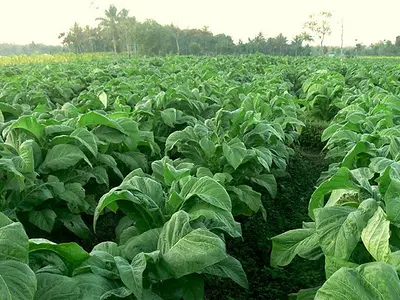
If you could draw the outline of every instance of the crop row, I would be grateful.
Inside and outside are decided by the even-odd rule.
[[[389,244],[389,236],[373,237],[375,222],[392,230],[396,223],[396,202],[391,200],[396,188],[397,131],[396,96],[399,90],[396,68],[392,63],[328,60],[322,59],[278,58],[256,56],[207,58],[177,57],[142,59],[109,58],[101,60],[48,64],[6,66],[0,70],[0,122],[1,126],[0,157],[1,180],[0,201],[0,290],[11,299],[204,299],[204,281],[210,276],[226,277],[248,289],[247,277],[239,261],[226,252],[225,237],[241,238],[241,226],[234,217],[261,213],[267,220],[268,208],[263,205],[262,197],[276,197],[278,179],[286,174],[287,163],[307,118],[333,119],[332,125],[326,129],[323,138],[327,140],[328,157],[336,161],[321,179],[321,184],[310,201],[310,215],[314,222],[305,223],[304,228],[275,237],[271,263],[276,266],[286,265],[297,255],[312,259],[325,255],[329,279],[317,294],[321,298],[335,290],[330,284],[340,284],[340,273],[349,272],[355,276],[367,268],[362,253],[370,253],[367,259],[380,261],[372,266],[374,274],[379,268],[395,284],[395,273],[386,272],[397,256],[395,242]],[[99,222],[116,214],[115,240],[102,242],[87,251],[76,243],[52,243],[49,239],[61,241],[65,235],[83,241],[97,234]],[[385,76],[388,66],[393,69],[393,76]],[[325,193],[330,199],[324,203]]]

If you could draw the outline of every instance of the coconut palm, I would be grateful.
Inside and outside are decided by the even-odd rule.
[[[113,50],[116,54],[117,50],[118,28],[118,23],[119,19],[118,12],[117,8],[113,5],[109,5],[111,6],[104,12],[106,17],[102,18],[95,19],[100,21],[100,25],[103,29],[107,31],[107,32],[111,38],[112,43],[113,47]]]

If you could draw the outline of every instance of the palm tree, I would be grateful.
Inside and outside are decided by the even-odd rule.
[[[295,53],[296,57],[298,54],[298,50],[302,48],[303,44],[303,42],[309,42],[313,41],[313,39],[311,35],[305,32],[301,32],[303,33],[296,35],[293,39],[291,43],[295,48]]]
[[[95,19],[100,21],[100,26],[107,30],[111,37],[113,48],[114,53],[118,52],[117,51],[117,47],[118,27],[118,18],[119,20],[118,12],[117,8],[113,5],[110,5],[109,9],[104,12],[106,17],[102,18]]]
[[[279,50],[279,55],[282,55],[283,53],[283,48],[287,46],[287,39],[281,32],[279,35],[275,37],[275,42],[276,46]]]
[[[132,51],[131,48],[133,41],[134,32],[136,24],[136,18],[134,17],[129,17],[129,11],[125,9],[122,9],[118,14],[118,22],[119,28],[123,33],[125,45],[127,51],[129,56],[130,56]]]

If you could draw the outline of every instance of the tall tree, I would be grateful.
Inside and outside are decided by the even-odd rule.
[[[134,41],[136,24],[137,22],[135,17],[130,17],[129,15],[129,11],[125,9],[122,9],[118,14],[118,28],[120,31],[123,37],[124,47],[126,50],[129,56],[131,55],[132,51],[132,45]]]
[[[311,35],[305,32],[300,33],[302,34],[297,34],[293,39],[291,43],[291,46],[293,46],[295,50],[295,56],[297,56],[299,52],[302,48],[303,46],[303,42],[309,42],[313,41],[313,39]]]
[[[113,50],[116,54],[117,50],[118,28],[118,18],[119,20],[118,12],[117,8],[113,5],[111,5],[108,9],[104,11],[105,17],[95,19],[100,21],[99,25],[105,29],[110,35],[113,47]]]
[[[319,13],[310,15],[308,20],[304,25],[305,29],[310,31],[312,35],[316,36],[318,39],[320,43],[320,47],[321,55],[323,52],[323,44],[326,36],[329,36],[332,32],[331,26],[330,24],[330,20],[332,16],[332,13],[328,12],[321,12]]]
[[[284,49],[285,49],[287,45],[287,41],[288,41],[286,37],[281,33],[279,35],[275,37],[275,42],[277,50],[278,48],[279,54],[279,55],[283,55],[284,53]]]

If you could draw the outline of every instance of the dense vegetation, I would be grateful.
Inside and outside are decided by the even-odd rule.
[[[324,38],[331,34],[331,13],[327,12],[311,15],[309,19],[305,20],[304,28],[299,28],[298,33],[290,39],[281,33],[276,36],[266,36],[262,31],[246,41],[240,40],[235,43],[231,36],[223,33],[213,34],[206,25],[202,28],[182,29],[172,24],[164,25],[160,24],[155,20],[149,19],[141,23],[125,9],[119,10],[112,4],[97,20],[99,25],[92,27],[88,25],[83,26],[75,22],[67,32],[62,32],[58,37],[62,45],[54,46],[32,43],[26,45],[0,44],[0,56],[25,54],[25,55],[46,53],[50,54],[62,52],[87,53],[106,52],[124,52],[130,55],[164,56],[169,54],[196,55],[249,54],[259,53],[273,55],[306,56],[316,55],[377,56],[400,56],[400,36],[396,37],[394,41],[388,40],[380,41],[367,46],[359,43],[352,47],[327,46],[323,44]],[[309,43],[314,41],[318,46]]]
[[[319,58],[310,59],[252,55],[244,56],[144,58],[106,57],[91,60],[73,60],[63,62],[7,65],[0,68],[0,177],[0,293],[10,299],[173,299],[279,299],[299,289],[298,299],[395,299],[399,293],[397,220],[400,208],[397,203],[398,173],[398,95],[400,90],[397,60],[374,60]],[[312,264],[297,258],[292,269],[281,269],[297,256],[316,261]],[[323,146],[327,150],[327,162],[322,161],[320,152]],[[309,221],[304,214],[310,193]],[[356,292],[342,289],[349,281]],[[313,193],[313,185],[323,170],[318,186]],[[326,279],[321,269],[325,265]]]

